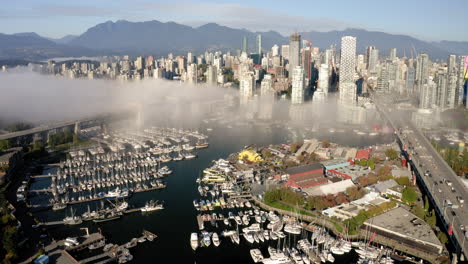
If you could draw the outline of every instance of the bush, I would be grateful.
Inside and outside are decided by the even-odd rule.
[[[418,196],[415,190],[411,187],[407,187],[403,190],[402,197],[402,201],[408,203],[408,204],[412,204],[412,203],[416,202]]]

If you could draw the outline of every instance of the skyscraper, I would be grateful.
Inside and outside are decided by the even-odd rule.
[[[341,40],[341,48],[340,67],[339,71],[340,75],[339,77],[340,85],[340,99],[343,103],[348,104],[354,104],[356,101],[356,85],[354,81],[356,58],[356,38],[351,36],[344,36]]]
[[[278,56],[279,56],[279,46],[275,44],[272,48],[272,55],[273,57]]]
[[[377,66],[379,58],[379,50],[374,47],[374,48],[369,51],[369,52],[368,71],[371,73],[376,73],[377,71]]]
[[[187,82],[191,84],[196,84],[198,79],[198,75],[197,64],[193,63],[187,67]]]
[[[432,108],[434,104],[435,103],[437,86],[432,77],[428,77],[427,81],[422,85],[420,93],[420,108],[425,109],[432,109]]]
[[[248,54],[248,45],[247,36],[245,36],[243,37],[242,46],[242,52],[244,52]]]
[[[272,77],[270,74],[266,74],[261,82],[261,88],[260,92],[262,96],[267,94],[273,91],[272,86],[273,82]]]
[[[305,77],[309,80],[311,79],[312,75],[311,53],[311,48],[312,47],[308,46],[304,48],[303,47],[302,56],[302,61],[301,65],[303,66],[305,74]]]
[[[301,35],[297,33],[295,33],[290,36],[289,51],[289,73],[291,74],[294,69],[298,66],[300,66],[300,49]]]
[[[389,51],[389,60],[393,60],[392,61],[396,59],[397,57],[397,49],[395,48],[391,48]]]
[[[302,66],[297,66],[293,69],[292,74],[292,87],[291,100],[292,104],[301,104],[304,102],[305,92],[305,87],[304,70]]]
[[[241,103],[245,103],[246,102],[253,97],[255,88],[255,80],[253,72],[244,72],[240,78],[239,83],[239,88]]]
[[[420,91],[422,85],[426,83],[428,79],[429,75],[429,67],[430,62],[428,54],[424,53],[418,55],[416,65],[416,73],[415,77],[417,85],[417,88],[416,86],[417,91]]]
[[[260,58],[261,58],[262,52],[262,38],[261,34],[258,34],[256,37],[256,41],[257,55],[258,53]]]
[[[209,65],[208,66],[206,72],[206,83],[212,85],[216,85],[217,83],[217,68],[215,66]]]
[[[282,45],[281,48],[281,55],[282,55],[284,59],[288,60],[289,58],[289,45]]]

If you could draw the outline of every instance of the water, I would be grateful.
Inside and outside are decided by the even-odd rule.
[[[331,133],[325,132],[312,135],[312,132],[296,133],[295,138],[291,138],[291,134],[288,130],[280,128],[250,127],[234,128],[214,127],[210,124],[214,131],[208,132],[210,146],[206,149],[198,150],[198,159],[167,163],[174,173],[163,179],[168,184],[165,189],[134,194],[129,200],[130,206],[143,206],[146,201],[151,199],[165,201],[165,209],[145,214],[138,212],[127,215],[118,220],[101,223],[85,222],[79,226],[58,226],[50,231],[55,238],[64,238],[68,236],[76,236],[85,233],[79,228],[88,227],[90,232],[97,232],[99,227],[111,243],[123,244],[129,241],[134,237],[139,237],[144,229],[156,233],[159,237],[152,242],[146,242],[131,249],[134,259],[131,263],[153,263],[157,262],[174,263],[253,263],[249,253],[250,246],[241,237],[241,245],[233,245],[229,239],[223,239],[219,247],[200,248],[195,252],[191,249],[189,241],[191,232],[198,232],[198,227],[196,219],[197,212],[193,206],[192,201],[199,198],[195,180],[203,169],[211,165],[211,161],[220,158],[225,158],[231,153],[239,151],[246,145],[253,144],[260,146],[294,141],[298,141],[303,137],[309,138],[314,137],[321,139],[327,138],[336,143],[352,146],[367,146],[379,143],[390,143],[393,139],[392,135],[384,135],[371,137],[355,135],[352,131],[345,133]],[[60,220],[71,210],[68,208],[57,212],[49,211],[36,213],[38,218],[49,221]],[[357,257],[354,253],[336,257],[336,263],[347,263],[354,262]],[[34,182],[32,189],[41,189],[47,186],[47,180]],[[72,207],[80,214],[87,209],[87,204],[79,204]],[[262,247],[263,254],[267,255],[265,242]],[[38,197],[32,202],[39,202],[45,200]],[[218,233],[223,230],[225,226],[221,223]],[[90,203],[92,211],[97,203]],[[277,242],[271,242],[274,247]]]

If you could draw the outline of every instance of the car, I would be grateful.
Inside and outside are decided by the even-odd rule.
[[[47,234],[42,234],[41,233],[40,238],[47,238]]]
[[[463,231],[465,231],[465,229],[464,225],[460,225],[460,229]]]
[[[456,216],[456,215],[455,211],[452,210],[451,212],[452,216]]]
[[[441,193],[443,191],[439,188],[438,187],[438,192]]]
[[[437,181],[434,181],[434,185],[438,185]]]

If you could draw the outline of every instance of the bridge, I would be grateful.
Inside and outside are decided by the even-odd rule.
[[[463,205],[468,198],[468,191],[461,179],[454,172],[443,159],[429,141],[421,130],[414,125],[408,117],[408,112],[390,108],[388,103],[372,95],[377,109],[395,130],[402,151],[417,178],[418,183],[423,189],[427,195],[435,210],[441,220],[444,227],[449,234],[449,238],[455,247],[457,255],[467,257],[468,249],[468,233],[462,227],[468,228],[468,212]]]
[[[30,129],[9,133],[4,134],[0,134],[0,140],[18,140],[16,141],[27,139],[40,138],[43,140],[47,138],[50,133],[54,133],[58,130],[62,129],[69,128],[78,133],[81,129],[90,127],[95,126],[100,126],[108,122],[130,118],[132,115],[130,111],[124,111],[119,113],[96,115],[98,116],[88,117],[76,120],[71,120],[63,121],[37,127]]]

